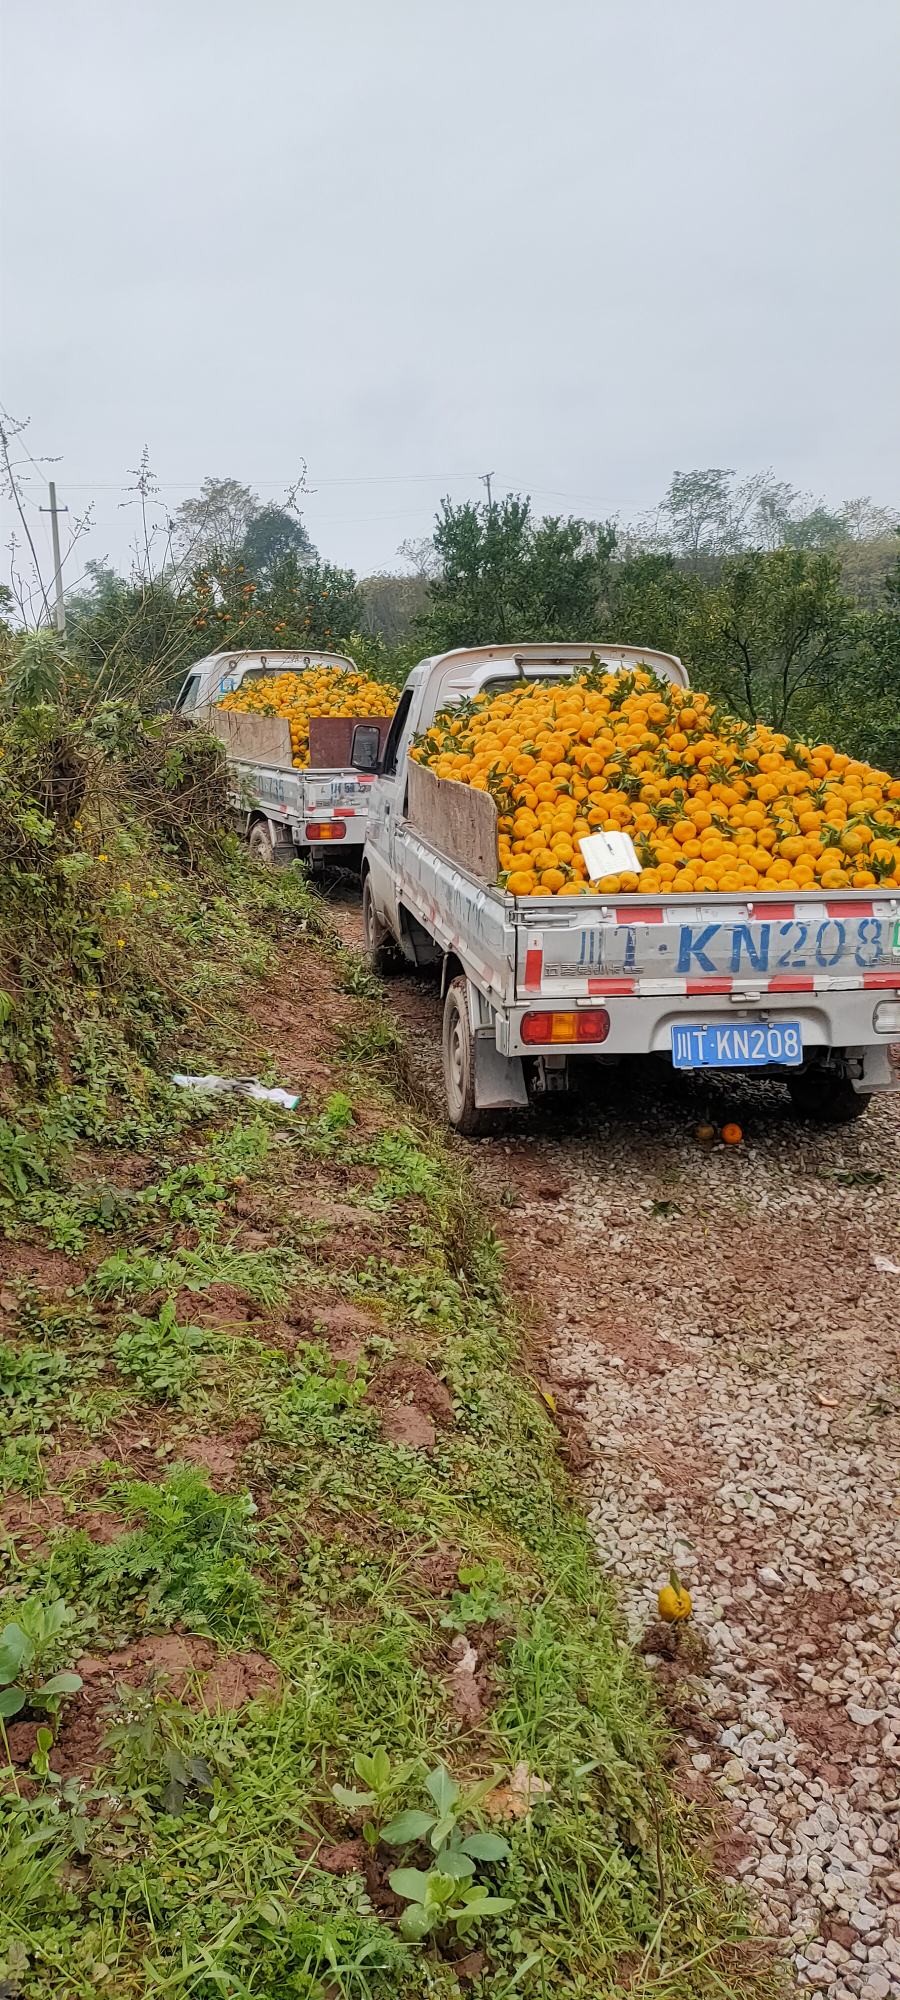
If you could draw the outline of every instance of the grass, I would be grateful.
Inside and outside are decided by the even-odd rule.
[[[130,1662],[64,1699],[52,1750],[43,1738],[17,1752],[0,1801],[0,1982],[27,2000],[160,1997],[174,2000],[590,2000],[768,2000],[781,1989],[738,1901],[708,1874],[697,1813],[669,1784],[667,1738],[647,1675],[624,1639],[555,1449],[553,1424],[525,1373],[498,1250],[458,1159],[395,1085],[397,1040],[376,988],[348,952],[331,947],[322,915],[297,873],[263,877],[235,854],[208,850],[163,862],[178,891],[120,983],[54,1020],[46,991],[32,1017],[16,978],[14,1081],[0,1093],[0,1181],[14,1243],[62,1249],[70,1279],[6,1277],[0,1326],[0,1395],[9,1414],[0,1461],[6,1521],[0,1624],[30,1595],[64,1599],[73,1619],[64,1668],[127,1648]],[[479,1880],[504,1906],[469,1935],[405,1943],[383,1883],[394,1866],[428,1868],[427,1842],[392,1851],[378,1838],[388,1815],[421,1807],[425,1774],[445,1765],[465,1788],[493,1775],[502,1786],[523,1763],[544,1785],[528,1813],[502,1822],[509,1857],[479,1863]],[[251,1072],[302,1086],[300,1114],[184,1097],[164,1081],[173,1068]],[[415,1403],[432,1377],[453,1399],[430,1452],[392,1441],[381,1415],[387,1380]],[[316,960],[316,1088],[303,1075],[311,1035],[268,1025],[270,991],[292,995],[303,953]],[[351,1804],[358,1762],[382,1750],[397,1777],[389,1806]],[[482,1713],[462,1715],[453,1690],[460,1641],[479,1654]],[[213,1657],[257,1692],[238,1706],[206,1696]],[[187,1648],[189,1669],[174,1686],[157,1667],[160,1643]],[[331,1874],[326,1849],[351,1840],[356,1867]],[[123,1183],[122,1151],[140,1156],[139,1186]],[[148,990],[164,991],[164,1019],[150,1028]],[[90,1062],[73,1082],[71,1048],[89,1046]]]

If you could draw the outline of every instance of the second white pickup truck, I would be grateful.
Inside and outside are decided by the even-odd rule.
[[[594,659],[612,672],[647,664],[659,675],[686,687],[688,675],[676,657],[629,646],[549,644],[470,648],[427,659],[414,669],[399,700],[371,791],[362,869],[364,934],[371,963],[385,971],[396,960],[442,966],[443,1064],[448,1120],[464,1135],[490,1131],[498,1112],[528,1104],[530,1091],[566,1088],[573,1059],[654,1055],[683,1068],[748,1068],[785,1079],[799,1113],[822,1122],[846,1122],[864,1110],[873,1091],[900,1090],[900,889],[650,896],[632,894],[514,898],[498,886],[497,812],[489,794],[442,779],[408,756],[409,747],[442,709],[522,679],[562,679]]]
[[[309,763],[300,768],[293,764],[289,723],[282,717],[221,708],[222,699],[246,682],[274,674],[303,673],[320,667],[358,673],[352,658],[324,652],[242,651],[207,655],[190,669],[176,702],[176,711],[215,733],[224,744],[231,783],[231,808],[255,858],[266,865],[283,865],[302,855],[313,873],[330,863],[358,869],[362,853],[373,770],[389,724],[389,716],[315,718],[310,725]]]

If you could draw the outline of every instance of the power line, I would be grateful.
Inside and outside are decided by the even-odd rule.
[[[324,476],[316,478],[316,484],[302,497],[310,498],[322,487],[364,485],[409,484],[413,483],[458,485],[471,483],[475,475],[468,473],[421,473],[417,474]],[[83,482],[67,480],[68,489],[74,491],[133,491],[132,487],[123,482],[112,482],[100,480]],[[209,475],[205,474],[200,478],[190,481],[159,480],[158,484],[162,491],[182,491],[195,493]],[[291,485],[291,481],[270,475],[253,479],[250,483],[255,486],[270,487]],[[46,480],[39,481],[28,479],[19,483],[23,485],[47,484]]]

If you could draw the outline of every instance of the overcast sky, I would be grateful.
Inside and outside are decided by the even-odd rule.
[[[3,404],[15,417],[30,416],[29,450],[57,454],[60,500],[96,511],[88,552],[124,564],[136,516],[120,504],[145,442],[169,509],[210,475],[232,474],[277,499],[308,461],[307,523],[321,551],[362,571],[391,566],[400,540],[428,532],[440,494],[482,496],[478,473],[492,470],[495,490],[529,490],[540,511],[632,516],[660,497],[675,467],[765,468],[831,501],[868,492],[884,504],[898,501],[900,9],[892,0],[410,0],[3,0]],[[47,496],[28,464],[30,508]]]

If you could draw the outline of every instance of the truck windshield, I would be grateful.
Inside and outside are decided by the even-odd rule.
[[[512,672],[491,677],[480,683],[478,692],[500,692],[506,690],[520,682],[537,682],[555,680],[565,680],[571,677],[581,663],[574,661],[569,669],[540,668],[522,673]]]
[[[294,673],[301,673],[311,666],[312,662],[302,662],[298,663],[280,663],[276,666],[258,666],[245,669],[242,676],[243,681],[261,678],[272,678],[275,674]]]

